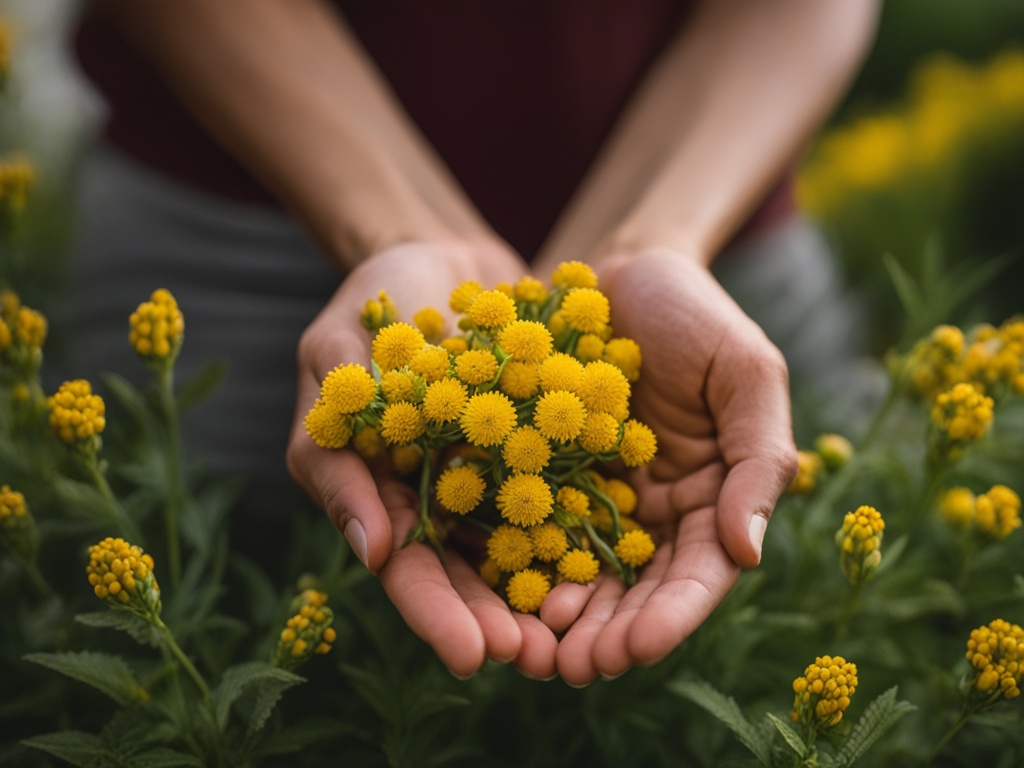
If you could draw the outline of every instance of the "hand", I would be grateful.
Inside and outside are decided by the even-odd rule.
[[[502,281],[514,282],[526,271],[520,260],[501,246],[462,241],[401,244],[372,256],[353,271],[304,334],[298,349],[299,376],[296,411],[288,451],[288,467],[294,478],[344,534],[360,560],[380,578],[385,590],[409,626],[426,641],[455,675],[468,678],[488,659],[514,662],[525,674],[542,679],[555,674],[556,637],[536,616],[514,614],[463,558],[450,549],[440,560],[430,546],[420,543],[402,544],[418,521],[416,495],[408,485],[384,471],[372,472],[353,450],[322,450],[306,434],[303,419],[318,397],[321,380],[340,363],[358,363],[370,368],[371,338],[358,321],[366,301],[386,289],[407,322],[417,310],[429,306],[449,314],[448,301],[453,288],[471,278],[490,288]]]
[[[659,661],[702,623],[733,586],[741,569],[758,565],[763,534],[775,503],[795,472],[796,453],[791,434],[787,370],[781,355],[695,258],[676,252],[661,251],[611,258],[600,267],[600,287],[610,300],[614,333],[634,339],[643,349],[643,371],[632,396],[634,415],[653,429],[659,441],[657,458],[631,477],[640,499],[636,517],[661,540],[653,559],[643,568],[636,584],[627,589],[618,578],[603,576],[589,589],[565,583],[552,591],[541,610],[541,618],[556,632],[566,631],[557,650],[557,672],[570,684],[585,684],[600,675],[615,677],[635,664],[648,665]]]

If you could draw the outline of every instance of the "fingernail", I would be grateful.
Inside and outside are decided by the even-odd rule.
[[[473,677],[473,673],[464,676],[459,674],[455,672],[451,669],[446,667],[451,675],[458,680],[464,682],[468,680]]]
[[[364,529],[357,519],[353,518],[349,518],[344,527],[343,533],[351,548],[354,553],[363,565],[367,566],[367,543],[366,534]]]
[[[752,546],[757,554],[758,563],[760,560],[763,540],[767,526],[767,519],[759,514],[754,514],[749,524],[748,535]]]

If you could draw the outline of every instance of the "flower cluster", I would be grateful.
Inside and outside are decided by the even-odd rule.
[[[840,722],[858,685],[857,667],[840,656],[821,656],[806,668],[803,675],[793,681],[795,696],[791,718],[811,730],[816,731],[833,728]]]
[[[1,92],[8,76],[11,60],[11,34],[9,25],[2,19],[0,19],[0,90]]]
[[[965,679],[965,686],[974,698],[986,704],[995,703],[1002,699],[1013,699],[1020,695],[1020,686],[1024,677],[1024,630],[1019,626],[1000,619],[995,619],[985,626],[972,630],[967,645],[966,657],[973,668]]]
[[[42,360],[42,348],[46,339],[48,328],[46,317],[36,310],[22,304],[17,294],[9,290],[5,290],[0,293],[0,369],[7,369],[14,380],[24,386],[36,376]]]
[[[161,288],[154,291],[148,301],[141,303],[129,318],[129,340],[132,347],[143,360],[160,365],[168,365],[172,364],[181,346],[184,334],[184,319],[175,299],[169,291]]]
[[[18,557],[29,562],[34,561],[38,552],[39,536],[34,520],[22,493],[14,491],[7,484],[0,486],[0,544]]]
[[[155,619],[161,612],[160,590],[153,572],[154,564],[152,557],[144,553],[140,547],[131,545],[123,539],[107,537],[89,549],[89,563],[86,569],[89,582],[92,586],[96,597],[116,608],[125,609],[149,619]]]
[[[979,441],[986,435],[992,423],[994,402],[992,398],[985,395],[972,383],[960,383],[941,393],[934,400],[930,412],[932,448],[937,456],[949,459],[956,459],[966,447]]]
[[[995,485],[987,492],[977,496],[967,487],[955,487],[946,491],[939,499],[939,511],[945,521],[954,529],[973,532],[983,539],[992,540],[1003,540],[1021,525],[1020,509],[1022,501],[1017,493],[1005,485]]]
[[[816,438],[813,450],[803,449],[797,451],[798,465],[796,474],[786,490],[789,494],[806,495],[812,493],[826,474],[842,468],[853,456],[853,447],[851,442],[843,436],[835,433],[823,433]]]
[[[16,154],[0,158],[0,218],[12,218],[20,214],[24,209],[27,203],[29,195],[35,183],[36,174],[34,166],[26,157],[20,154]]]
[[[315,654],[323,655],[329,652],[336,637],[336,632],[330,625],[333,621],[333,611],[326,605],[328,597],[326,593],[313,589],[305,589],[293,602],[291,608],[296,612],[287,620],[285,628],[281,631],[272,662],[277,666],[286,669],[294,669]]]
[[[864,583],[874,573],[881,561],[881,545],[885,524],[880,513],[873,507],[864,505],[852,512],[846,514],[841,528],[836,532],[835,541],[840,553],[840,564],[843,573],[852,585],[857,586]]]
[[[376,333],[372,343],[373,375],[360,365],[340,365],[325,376],[317,402],[305,418],[307,432],[321,448],[351,447],[369,461],[387,455],[400,473],[421,469],[421,522],[413,538],[438,542],[457,522],[471,517],[475,528],[489,531],[481,552],[481,574],[517,611],[536,611],[553,583],[562,579],[586,584],[596,578],[603,559],[629,581],[655,551],[651,536],[630,519],[637,495],[622,481],[595,471],[594,464],[617,461],[626,467],[640,467],[653,459],[657,443],[652,429],[630,416],[631,385],[640,375],[641,353],[634,340],[615,336],[610,325],[610,305],[589,265],[567,261],[553,272],[550,289],[531,276],[490,291],[472,280],[458,286],[450,296],[449,307],[460,316],[458,333],[446,336],[443,315],[435,308],[420,309],[409,324],[398,320],[396,308],[384,292],[367,303],[361,322]]]
[[[60,439],[69,446],[83,447],[87,450],[97,446],[100,434],[105,429],[105,404],[101,397],[93,393],[89,381],[77,378],[63,383],[49,399],[51,427]]]

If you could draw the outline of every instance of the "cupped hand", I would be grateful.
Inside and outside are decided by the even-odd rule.
[[[631,480],[640,497],[636,517],[661,541],[653,559],[642,569],[637,583],[628,588],[617,578],[603,577],[591,588],[554,589],[540,612],[544,622],[563,635],[557,651],[557,671],[570,684],[585,684],[600,675],[613,678],[635,665],[650,665],[664,658],[708,617],[735,583],[741,569],[759,564],[762,538],[774,505],[795,471],[796,451],[792,440],[787,370],[783,358],[757,325],[744,314],[695,257],[666,251],[617,256],[604,262],[599,271],[601,289],[609,298],[615,335],[635,339],[643,351],[642,374],[632,393],[633,414],[656,432],[659,450],[652,464],[635,471]]]
[[[329,516],[367,568],[378,575],[385,590],[409,626],[431,646],[453,674],[464,678],[474,673],[487,658],[514,662],[526,675],[542,678],[555,674],[556,638],[537,617],[514,614],[463,558],[449,548],[441,559],[430,546],[420,543],[403,544],[418,520],[416,495],[409,486],[384,470],[371,470],[354,451],[321,449],[306,435],[304,417],[316,401],[323,377],[338,364],[357,363],[370,368],[371,336],[359,323],[366,302],[384,289],[407,322],[417,310],[430,306],[449,315],[448,303],[452,290],[464,281],[475,280],[488,288],[502,281],[513,283],[526,271],[520,259],[502,247],[491,243],[457,241],[400,244],[374,255],[355,268],[302,336],[298,351],[298,386],[296,411],[288,449],[288,467],[294,479]]]

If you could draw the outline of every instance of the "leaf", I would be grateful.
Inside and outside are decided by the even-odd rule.
[[[229,367],[226,360],[220,360],[207,365],[192,378],[182,386],[177,395],[177,400],[180,411],[184,411],[194,406],[212,394],[220,385],[228,373]]]
[[[374,710],[377,714],[390,723],[395,723],[400,720],[401,714],[390,688],[385,682],[382,677],[372,673],[368,670],[344,664],[341,669],[349,679],[360,698]]]
[[[144,619],[127,611],[119,610],[106,610],[75,615],[74,620],[80,623],[91,627],[115,629],[126,632],[139,643],[156,648],[162,647],[159,634],[153,625]]]
[[[916,706],[906,701],[896,701],[897,687],[893,686],[875,699],[868,707],[859,719],[846,739],[835,761],[837,768],[846,768],[851,765],[905,714],[916,709]]]
[[[793,730],[791,726],[772,713],[767,713],[766,716],[771,723],[782,736],[791,749],[801,758],[807,757],[807,747],[803,739]]]
[[[151,421],[151,412],[145,396],[125,378],[117,374],[107,372],[102,378],[105,386],[116,399],[139,425],[145,425]]]
[[[411,727],[430,716],[452,708],[469,706],[472,702],[464,697],[453,694],[428,692],[416,698],[406,721],[406,726]]]
[[[699,705],[726,725],[737,737],[757,758],[762,765],[769,766],[771,759],[771,745],[761,732],[748,721],[733,698],[723,694],[709,684],[702,681],[678,680],[668,685],[669,690]]]
[[[42,665],[92,686],[106,694],[122,705],[137,704],[148,699],[148,694],[124,659],[119,656],[88,651],[80,652],[48,653],[26,654],[23,659]]]
[[[891,254],[885,253],[883,257],[883,263],[890,276],[899,299],[913,326],[917,327],[924,322],[926,311],[924,299],[919,288],[913,278]]]
[[[31,737],[21,742],[26,746],[46,752],[81,768],[90,768],[103,763],[98,759],[105,756],[111,757],[109,751],[105,749],[102,740],[96,735],[79,731],[68,730],[50,733]]]
[[[277,730],[268,734],[253,751],[254,757],[264,757],[298,752],[310,749],[313,745],[338,741],[344,738],[358,738],[365,735],[364,730],[356,723],[340,721],[334,717],[313,718],[309,716],[289,724],[287,728]]]
[[[294,686],[305,681],[305,679],[292,673],[288,673],[290,679],[268,678],[257,683],[256,696],[250,713],[247,728],[247,736],[251,736],[263,728],[285,691]]]
[[[253,718],[262,720],[254,729],[250,723],[251,730],[258,730],[263,724],[283,691],[306,680],[300,676],[265,662],[247,662],[228,668],[225,672],[218,687],[212,694],[219,726],[222,729],[226,727],[232,704],[251,686],[260,683],[274,682],[277,692],[270,701],[263,700],[262,711],[253,713]]]
[[[167,747],[158,747],[153,749],[131,755],[131,765],[135,768],[179,768],[183,766],[190,768],[202,768],[205,764],[202,760],[193,755],[177,751]]]

